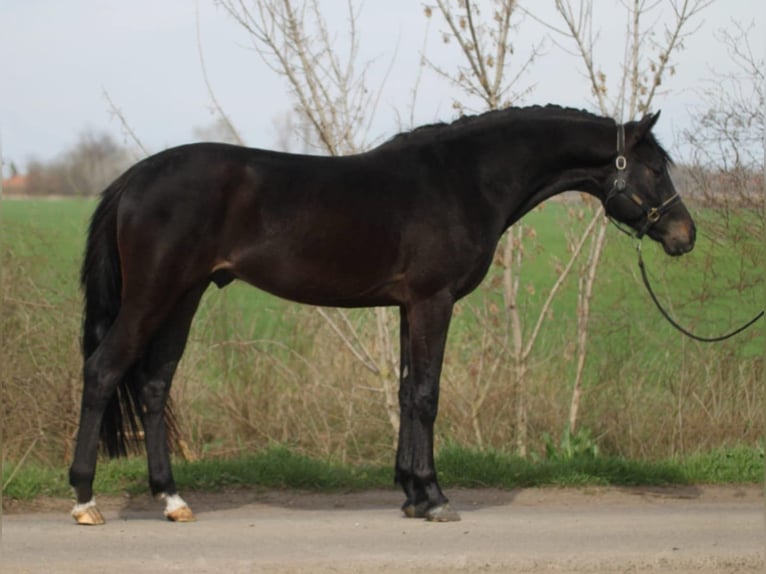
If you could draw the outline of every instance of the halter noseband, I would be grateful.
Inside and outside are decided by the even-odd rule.
[[[632,233],[610,218],[620,230],[629,235],[633,235],[638,239],[642,238],[680,198],[677,192],[658,206],[648,207],[640,196],[628,190],[628,185],[626,174],[628,164],[625,155],[625,125],[620,122],[617,126],[617,156],[615,163],[617,174],[612,187],[605,200],[604,204],[605,210],[609,202],[622,193],[644,211],[645,222],[639,231]]]

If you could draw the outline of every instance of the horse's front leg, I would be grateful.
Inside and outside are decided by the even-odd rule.
[[[401,486],[406,496],[402,509],[407,517],[424,517],[427,503],[424,493],[418,494],[412,472],[412,459],[413,455],[412,442],[413,391],[409,328],[407,313],[405,307],[400,307],[400,380],[399,391],[400,421],[395,470],[395,482]],[[417,504],[421,505],[418,510]]]
[[[448,330],[454,301],[450,293],[444,292],[434,297],[409,305],[402,313],[402,346],[410,351],[408,358],[402,350],[403,360],[400,393],[401,422],[397,458],[396,478],[402,487],[407,497],[403,510],[408,517],[423,517],[433,521],[455,521],[460,519],[459,514],[452,510],[438,483],[433,454],[433,429],[438,410],[439,382]]]

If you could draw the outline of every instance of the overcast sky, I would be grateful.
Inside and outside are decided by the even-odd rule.
[[[194,130],[214,121],[200,65],[195,27],[195,8],[198,4],[203,49],[210,78],[219,100],[247,142],[255,147],[273,147],[277,139],[274,119],[290,112],[291,100],[285,82],[268,69],[251,48],[247,36],[214,0],[0,0],[0,136],[6,165],[13,160],[22,170],[29,158],[51,159],[75,143],[83,130],[106,131],[122,142],[126,140],[119,123],[112,115],[103,94],[106,89],[147,148],[154,151],[194,140]],[[366,0],[360,18],[362,60],[372,62],[370,87],[377,85],[391,68],[372,130],[374,139],[386,138],[399,131],[410,114],[411,97],[428,23],[420,0]],[[717,0],[697,21],[699,29],[676,57],[677,74],[666,83],[653,108],[663,110],[663,119],[657,131],[665,144],[672,145],[675,132],[686,126],[699,101],[698,90],[717,73],[733,69],[723,45],[716,38],[716,30],[731,25],[732,19],[755,24],[753,49],[763,55],[766,35],[766,3],[761,0]],[[533,87],[521,104],[552,103],[594,109],[579,61],[546,39],[544,53],[522,80],[522,87]],[[601,31],[595,55],[601,69],[616,76],[623,51],[624,17],[617,0],[596,0],[596,25]],[[430,71],[425,71],[414,110],[415,124],[454,120],[452,104],[456,91]],[[547,33],[537,22],[525,19],[514,38],[515,57],[520,62]],[[425,55],[446,65],[457,59],[454,45],[445,45],[439,36],[445,26],[434,16]],[[343,25],[346,0],[324,0],[328,21]],[[558,23],[550,1],[521,2],[550,21]],[[653,27],[662,34],[662,19]]]

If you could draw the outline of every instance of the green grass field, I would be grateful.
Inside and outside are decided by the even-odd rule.
[[[644,256],[659,295],[684,323],[704,334],[717,334],[742,321],[760,309],[762,296],[758,287],[763,279],[758,263],[763,254],[762,240],[755,234],[747,233],[753,223],[744,220],[733,224],[743,229],[733,231],[729,242],[706,234],[703,227],[694,253],[680,258],[667,258],[658,245],[645,240]],[[78,297],[78,277],[89,218],[95,206],[95,200],[4,200],[0,205],[1,245],[14,259],[22,258],[31,268],[31,278],[50,295],[68,298]],[[595,294],[594,313],[613,325],[608,338],[630,336],[631,327],[651,326],[657,333],[656,340],[664,340],[673,332],[654,309],[640,281],[632,241],[611,228]],[[521,305],[529,321],[536,317],[559,268],[568,260],[567,239],[585,227],[583,221],[568,212],[581,210],[580,206],[549,203],[524,218],[523,225],[534,230],[535,239],[528,239],[521,281],[524,292]],[[227,305],[247,317],[253,336],[260,338],[278,336],[287,303],[249,286],[237,283],[226,290]],[[575,316],[576,292],[572,278],[553,305],[553,316],[565,322]],[[484,281],[484,286],[465,300],[463,308],[478,305],[488,298],[501,300],[496,268]],[[459,314],[455,322],[457,331],[477,318],[471,312]],[[211,287],[203,313],[218,295]],[[761,352],[754,344],[752,352]],[[702,211],[703,217],[712,217]]]

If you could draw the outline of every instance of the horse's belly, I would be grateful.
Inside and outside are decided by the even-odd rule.
[[[298,256],[275,257],[244,258],[231,266],[231,272],[238,278],[282,298],[309,304],[325,306],[356,307],[398,304],[401,300],[403,274],[370,263],[339,258],[305,258]]]

